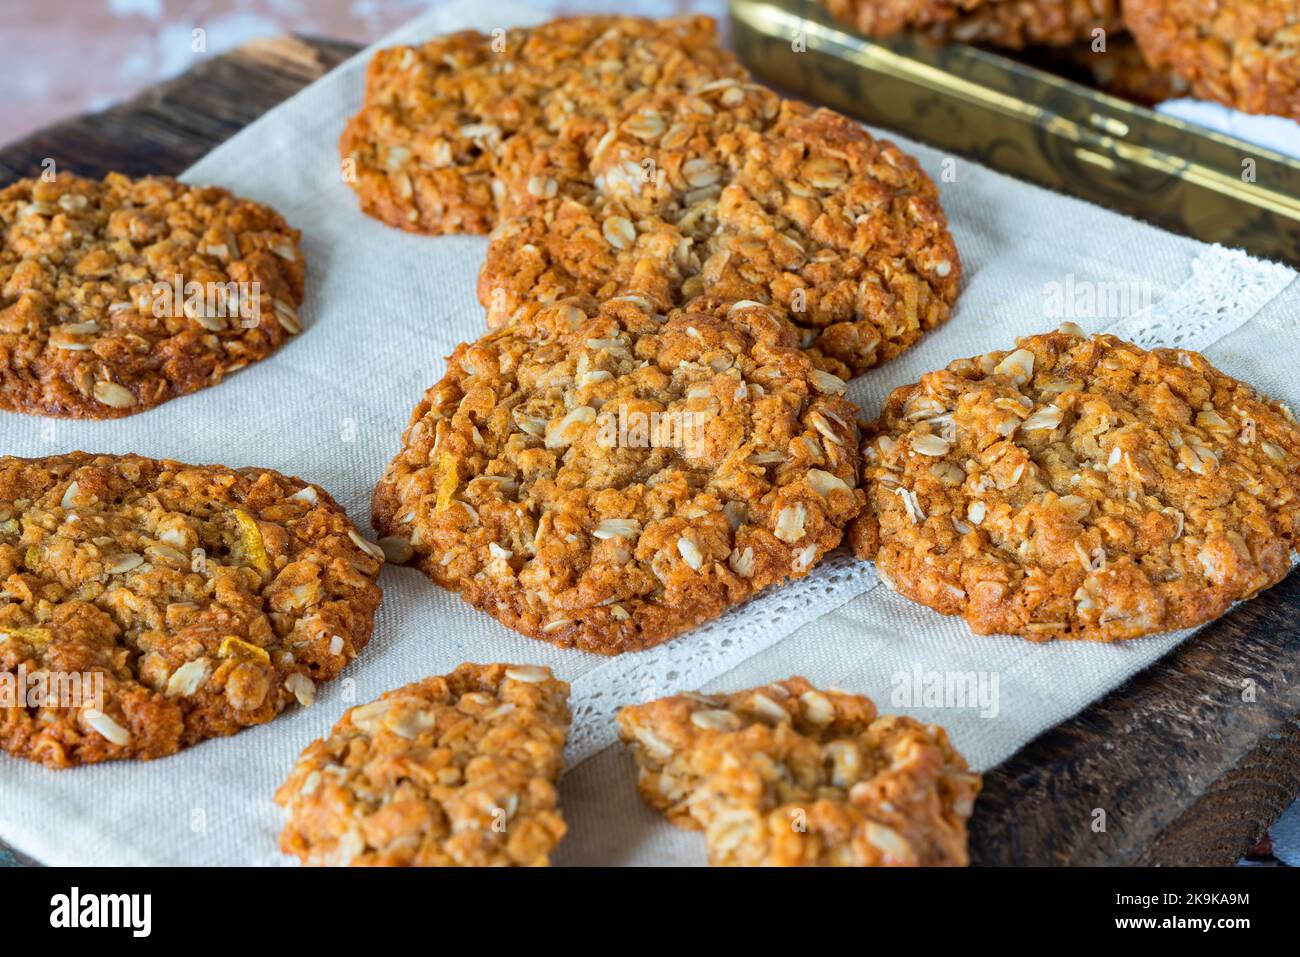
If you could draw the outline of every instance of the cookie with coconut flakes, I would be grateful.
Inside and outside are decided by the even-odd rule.
[[[63,174],[52,181],[24,179],[0,192],[0,409],[50,416],[101,419],[127,416],[220,382],[228,374],[266,357],[301,329],[297,313],[303,295],[304,265],[297,234],[277,212],[214,187],[195,187],[162,177],[134,179],[111,173],[101,182]]]
[[[455,350],[443,380],[427,391],[373,497],[373,522],[385,537],[411,549],[420,568],[432,579],[524,635],[607,655],[647,648],[715,617],[769,585],[804,575],[840,542],[844,527],[862,505],[857,479],[855,408],[843,398],[844,381],[813,367],[790,326],[764,306],[710,302],[659,317],[642,301],[627,297],[599,305],[579,299],[555,304]]]
[[[327,738],[309,744],[275,798],[289,812],[280,847],[311,866],[544,866],[566,830],[555,785],[563,768],[563,749],[569,721],[567,683],[555,679],[547,668],[529,665],[463,664],[449,675],[427,678],[387,693],[375,701],[349,709]]]
[[[505,219],[493,235],[477,287],[491,326],[500,326],[563,296],[639,295],[663,312],[703,295],[732,301],[751,300],[777,307],[799,330],[799,343],[825,370],[844,377],[857,375],[899,355],[948,319],[960,286],[960,262],[935,185],[912,157],[840,114],[791,101],[773,101],[774,114],[760,126],[738,121],[725,109],[702,114],[669,97],[654,110],[655,130],[611,130],[593,167],[591,195],[552,198]],[[637,179],[640,170],[656,171],[649,183]]]
[[[367,643],[381,592],[375,583],[383,557],[378,547],[361,538],[341,508],[320,487],[264,469],[189,465],[140,457],[73,453],[40,459],[0,458],[0,674],[38,676],[54,689],[68,678],[86,682],[39,702],[8,702],[0,710],[0,748],[55,769],[116,759],[162,757],[211,738],[270,721],[292,703],[311,704],[317,683],[334,679]]]
[[[966,828],[981,781],[951,745],[943,729],[901,716],[880,716],[870,699],[838,691],[821,691],[799,676],[731,694],[683,694],[621,709],[617,718],[621,737],[637,763],[639,789],[646,802],[679,827],[704,831],[710,863],[716,866],[962,866],[968,862]]]
[[[1285,577],[1300,529],[1300,432],[1288,409],[1215,369],[1203,355],[1181,350],[1146,350],[1113,337],[1063,331],[1021,339],[1015,350],[961,360],[893,392],[863,442],[868,505],[850,532],[857,555],[874,560],[884,579],[903,595],[946,614],[962,615],[977,634],[1008,633],[1034,639],[1118,640],[1201,625]]]

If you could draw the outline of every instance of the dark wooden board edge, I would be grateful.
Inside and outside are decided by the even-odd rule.
[[[1241,858],[1300,792],[1300,687],[1295,674],[1300,655],[1300,573],[1293,572],[1285,581],[1204,628],[1156,663],[1072,718],[1043,734],[989,773],[972,822],[971,854],[977,865],[1128,864],[1231,865]]]
[[[58,122],[0,149],[0,185],[41,173],[44,159],[54,159],[57,169],[97,178],[112,170],[135,176],[151,174],[176,175],[261,115],[361,49],[348,42],[304,37],[286,36],[254,41],[229,53],[205,59],[180,76],[150,88],[126,102],[103,111]]]
[[[976,864],[1233,864],[1300,792],[1300,686],[1295,673],[1300,656],[1300,575],[1293,574],[1284,583],[1238,608],[1078,715],[1037,738],[989,774],[972,822],[971,857]],[[42,160],[50,156],[61,168],[97,177],[113,169],[134,175],[179,173],[228,137],[359,49],[348,42],[279,36],[201,62],[185,74],[106,111],[58,123],[0,150],[0,184],[40,172]],[[1242,681],[1253,680],[1258,690],[1254,702],[1241,701]],[[1105,830],[1096,830],[1100,810],[1105,812]]]

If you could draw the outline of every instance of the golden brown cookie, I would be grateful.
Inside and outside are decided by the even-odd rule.
[[[1091,38],[1098,29],[1117,34],[1121,29],[1120,0],[818,0],[833,14],[867,36],[888,36],[906,29],[922,31],[933,38],[991,45],[1017,49],[1036,44],[1060,46]]]
[[[750,866],[964,866],[967,862],[966,826],[981,780],[952,747],[943,729],[899,716],[879,716],[870,699],[837,691],[819,691],[800,676],[733,694],[684,694],[622,709],[618,714],[619,734],[637,761],[639,788],[646,802],[679,827],[704,830],[711,864]]]
[[[1170,69],[1190,83],[1193,93],[1251,113],[1278,115],[1300,120],[1300,1],[1285,0],[1124,0],[1124,18],[1148,61],[1157,69]]]
[[[531,665],[463,664],[448,676],[432,677],[386,693],[377,700],[348,710],[327,738],[310,744],[275,797],[290,816],[281,838],[281,849],[314,866],[544,866],[567,828],[559,811],[555,784],[563,767],[563,749],[568,723],[568,684],[553,677],[548,669]]]
[[[795,330],[763,305],[702,302],[664,318],[633,298],[597,305],[581,300],[565,300],[455,350],[444,379],[426,393],[373,497],[374,527],[414,553],[421,571],[524,635],[607,655],[648,648],[712,618],[771,584],[804,575],[841,540],[842,529],[862,505],[856,477],[855,408],[842,397],[844,381],[817,369],[795,346]]]
[[[948,318],[960,284],[960,262],[934,185],[912,158],[838,114],[786,100],[754,83],[729,54],[716,48],[711,20],[694,17],[656,21],[627,18],[577,18],[508,33],[498,41],[476,34],[457,34],[420,48],[386,51],[373,60],[366,106],[345,131],[339,148],[354,170],[363,208],[392,225],[423,232],[484,231],[495,226],[477,289],[493,329],[565,297],[639,295],[664,312],[700,295],[760,301],[783,309],[822,368],[839,376],[856,375],[903,351]]]
[[[654,20],[629,17],[576,17],[489,35],[467,30],[419,45],[380,50],[369,64],[364,106],[345,128],[338,147],[364,211],[398,228],[425,233],[484,233],[492,229],[503,201],[565,193],[570,174],[583,169],[587,154],[612,121],[634,112],[647,98],[675,92],[683,95],[720,78],[747,79],[747,74],[730,53],[717,48],[714,21],[701,15]]]
[[[22,676],[37,676],[51,692],[44,701],[7,702],[0,709],[0,748],[54,768],[125,758],[156,759],[210,738],[269,721],[294,701],[310,705],[317,683],[334,679],[367,643],[381,591],[374,583],[383,560],[377,547],[359,536],[341,508],[319,487],[263,469],[198,466],[136,457],[77,453],[38,459],[0,458],[0,673],[8,687]]]
[[[218,382],[226,375],[266,356],[301,329],[296,311],[303,295],[304,263],[296,232],[273,210],[214,187],[193,187],[159,176],[135,180],[113,173],[100,182],[63,174],[52,181],[23,179],[0,191],[0,409],[53,416],[103,419],[130,415]]]
[[[858,556],[874,559],[883,578],[902,594],[946,614],[961,614],[977,634],[1008,633],[1036,640],[1057,638],[1110,641],[1200,625],[1285,577],[1300,529],[1300,431],[1289,411],[1218,371],[1199,353],[1164,349],[1148,351],[1113,337],[1061,331],[1022,339],[1015,350],[961,360],[893,392],[863,444],[868,505],[850,533]]]
[[[771,101],[772,118],[757,129],[724,108],[729,90],[743,103],[760,95],[735,85],[713,88],[723,96],[708,114],[675,97],[608,132],[592,165],[592,195],[544,200],[505,219],[493,235],[478,287],[491,326],[500,326],[562,296],[636,294],[663,312],[702,294],[735,301],[754,300],[779,307],[800,331],[800,343],[825,370],[847,378],[894,358],[948,318],[960,285],[960,261],[934,184],[911,157],[841,115],[790,101]],[[767,106],[746,113],[767,115]]]

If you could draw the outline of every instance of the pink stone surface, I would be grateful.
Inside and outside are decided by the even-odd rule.
[[[103,109],[152,84],[183,72],[202,58],[213,56],[253,39],[291,32],[369,43],[435,5],[431,0],[8,0],[0,5],[0,93],[0,144],[11,142],[49,123],[84,112]],[[721,16],[725,9],[725,0],[524,0],[543,13],[623,12],[655,16],[695,9]],[[202,30],[205,49],[195,51],[194,30]]]

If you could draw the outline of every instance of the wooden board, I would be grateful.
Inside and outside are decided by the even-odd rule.
[[[972,856],[978,864],[1233,864],[1300,792],[1300,573],[1237,609],[1081,714],[1045,734],[989,774],[972,823]],[[339,42],[287,37],[255,43],[205,62],[180,77],[108,111],[56,124],[0,151],[0,184],[40,172],[42,160],[53,157],[59,168],[97,176],[109,171],[176,174],[271,107],[349,56],[357,47]],[[1245,682],[1254,682],[1253,701],[1242,700]],[[1099,810],[1105,812],[1105,831],[1094,830]]]

